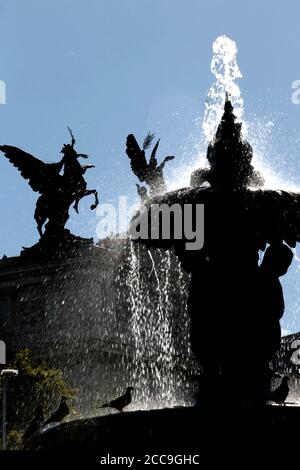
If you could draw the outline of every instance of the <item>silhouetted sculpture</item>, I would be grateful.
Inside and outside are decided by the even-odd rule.
[[[232,105],[227,94],[222,118],[217,130],[214,140],[209,144],[207,152],[207,158],[210,168],[199,169],[194,171],[191,176],[192,187],[201,186],[204,182],[208,182],[212,187],[221,188],[241,189],[250,186],[258,187],[263,185],[264,181],[262,177],[253,167],[251,163],[253,152],[251,145],[242,138],[241,131],[242,123],[236,123]]]
[[[157,161],[156,156],[160,140],[157,141],[152,151],[149,163],[146,161],[145,150],[150,147],[155,134],[151,134],[149,133],[144,140],[143,147],[141,150],[133,134],[128,135],[126,143],[126,152],[130,160],[132,170],[141,182],[144,182],[149,185],[151,196],[164,193],[166,190],[163,174],[163,169],[166,162],[174,159],[174,156],[167,156],[159,166]]]
[[[133,387],[127,387],[127,388],[124,394],[116,399],[109,402],[100,406],[103,408],[113,408],[119,411],[123,411],[124,408],[130,404],[132,399],[131,392],[134,390]]]
[[[61,399],[60,404],[56,411],[45,421],[44,425],[47,425],[51,423],[55,423],[62,422],[65,418],[70,413],[70,409],[67,403],[67,397],[62,395]]]
[[[62,149],[63,157],[58,163],[53,163],[49,164],[44,162],[16,147],[6,145],[0,146],[0,149],[9,160],[20,172],[23,177],[28,180],[29,184],[33,190],[41,194],[37,202],[34,216],[37,223],[38,232],[42,238],[49,237],[58,239],[69,235],[69,232],[64,228],[69,216],[69,208],[74,202],[74,208],[78,213],[78,203],[83,197],[94,194],[95,198],[95,203],[91,205],[91,209],[95,209],[98,204],[98,196],[96,190],[88,190],[86,182],[83,176],[86,170],[95,166],[89,165],[81,166],[78,158],[89,158],[86,154],[77,153],[74,147],[75,143],[75,139],[70,129],[69,129],[72,139],[71,144],[64,145]],[[43,233],[43,227],[46,222],[45,229]]]
[[[146,187],[142,186],[141,186],[138,184],[136,184],[137,190],[139,195],[141,199],[141,203],[143,204],[144,203],[148,200],[148,196]]]
[[[236,362],[242,369],[246,363],[249,376],[255,377],[255,379],[247,385],[249,400],[253,397],[256,397],[256,401],[262,401],[270,394],[270,381],[271,377],[269,365],[275,353],[279,350],[281,342],[281,334],[280,319],[283,315],[284,311],[284,301],[282,287],[278,278],[285,274],[292,261],[293,254],[289,247],[281,242],[277,242],[269,246],[265,251],[262,262],[257,271],[257,274],[248,275],[245,281],[247,285],[244,299],[240,297],[241,313],[245,318],[238,323],[247,327],[241,330],[244,345],[241,356],[243,361],[241,363],[237,357]]]
[[[265,357],[266,361],[269,362],[280,347],[281,341],[281,331],[280,320],[284,313],[284,300],[282,287],[279,278],[286,273],[293,259],[293,253],[289,247],[281,243],[277,243],[269,246],[265,251],[262,262],[259,268],[257,282],[256,291],[254,295],[258,300],[256,309],[254,305],[254,311],[258,314],[260,321],[258,333],[260,333],[262,350],[261,355]],[[257,340],[256,342],[256,350],[257,348]]]
[[[268,294],[264,306],[260,308],[257,282],[263,271],[258,264],[258,251],[265,250],[268,243],[272,245],[272,250],[284,242],[293,247],[300,238],[300,195],[279,191],[248,189],[254,185],[259,186],[264,181],[251,165],[252,151],[250,144],[241,136],[241,124],[236,122],[231,103],[226,99],[224,113],[213,141],[209,144],[207,154],[209,168],[199,170],[193,177],[193,188],[185,188],[152,198],[146,203],[148,222],[148,232],[137,241],[152,247],[169,249],[173,246],[183,267],[191,276],[189,287],[188,310],[191,317],[191,346],[202,368],[200,400],[219,400],[223,397],[225,401],[264,402],[270,389],[270,373],[266,365],[267,359],[275,348],[275,339],[270,340],[272,345],[262,346],[259,335],[260,323],[265,322],[264,330],[274,329],[274,317],[280,316],[280,308],[278,299],[272,319],[266,320],[270,311],[271,299]],[[163,239],[161,228],[159,238],[151,238],[151,204],[181,205],[183,212],[186,203],[195,208],[197,204],[204,204],[204,244],[201,250],[190,250],[186,248],[187,238],[178,239],[174,237],[174,230],[172,226],[170,239]],[[139,212],[130,225],[135,233]],[[278,271],[274,270],[273,275],[278,278]],[[259,351],[255,354],[256,342]]]

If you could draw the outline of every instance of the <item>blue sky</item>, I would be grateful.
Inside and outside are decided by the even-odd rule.
[[[126,135],[132,131],[141,139],[150,129],[161,137],[160,155],[175,154],[177,159],[168,166],[167,177],[175,167],[182,168],[196,159],[195,145],[201,137],[201,122],[206,94],[213,80],[210,70],[212,42],[223,33],[235,40],[238,46],[238,62],[243,75],[240,84],[249,121],[263,122],[272,119],[272,133],[263,139],[268,161],[281,176],[300,186],[299,152],[300,148],[300,105],[291,104],[291,83],[300,77],[299,46],[299,27],[300,4],[296,1],[276,2],[268,0],[251,2],[210,0],[27,0],[1,0],[0,5],[0,79],[5,81],[7,89],[6,105],[0,105],[0,143],[16,145],[46,161],[57,161],[62,144],[68,142],[67,124],[74,130],[78,150],[90,154],[96,169],[88,172],[88,188],[97,188],[102,202],[117,204],[119,195],[128,195],[131,202],[135,197],[135,177],[131,175],[124,147]],[[33,217],[36,195],[4,157],[0,162],[0,205],[1,211],[0,254],[17,255],[22,246],[31,246],[38,238]],[[284,328],[300,331],[300,318],[297,300],[299,280],[295,261],[285,282],[287,293],[287,312]],[[95,236],[96,221],[89,207],[91,199],[81,202],[79,216],[72,213],[69,226],[76,233],[85,236]]]

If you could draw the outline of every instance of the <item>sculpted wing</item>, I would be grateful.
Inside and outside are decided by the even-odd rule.
[[[160,141],[160,139],[159,138],[155,145],[152,151],[149,163],[149,165],[151,168],[155,168],[157,166],[156,155]]]
[[[26,152],[16,147],[7,145],[2,145],[0,149],[8,159],[20,172],[23,177],[28,180],[29,184],[34,191],[41,193],[43,193],[50,189],[56,181],[58,181],[61,177],[59,174],[64,162],[60,162],[52,164],[47,164]]]
[[[126,153],[130,159],[131,165],[132,170],[137,177],[138,177],[141,182],[144,182],[147,177],[148,166],[145,155],[145,151],[140,148],[133,134],[129,134],[127,138],[126,145]]]

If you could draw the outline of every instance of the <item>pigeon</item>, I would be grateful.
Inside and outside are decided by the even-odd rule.
[[[281,381],[281,384],[274,390],[270,392],[269,399],[270,400],[279,404],[285,405],[284,404],[286,403],[284,403],[289,393],[289,387],[288,383],[289,379],[287,376],[284,376]]]
[[[66,402],[67,398],[66,396],[62,396],[60,404],[56,411],[49,417],[47,421],[45,421],[45,425],[52,423],[58,423],[62,421],[68,415],[70,411],[70,409]]]
[[[24,433],[22,437],[23,442],[27,441],[31,436],[43,427],[44,419],[44,414],[43,409],[41,405],[38,405],[35,416],[34,417],[28,427]]]
[[[121,412],[122,412],[124,408],[130,404],[132,399],[131,394],[132,391],[134,390],[133,387],[127,387],[125,394],[121,396],[116,399],[109,402],[101,406],[103,407],[100,408],[104,408],[108,407],[113,408]]]

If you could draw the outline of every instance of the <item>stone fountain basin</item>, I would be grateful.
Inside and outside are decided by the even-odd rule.
[[[141,212],[137,212],[131,223],[129,233],[134,236],[136,224],[136,220],[143,222],[147,228],[145,234],[141,233],[137,241],[153,247],[169,248],[173,246],[182,246],[174,235],[174,223],[170,221],[171,235],[167,239],[162,237],[161,229],[162,223],[160,219],[153,217],[151,210],[154,205],[161,206],[165,205],[170,206],[178,204],[183,208],[186,204],[194,207],[198,204],[204,204],[206,238],[211,244],[220,240],[218,229],[232,225],[233,234],[238,230],[238,238],[244,240],[251,234],[252,238],[260,240],[260,249],[264,250],[267,243],[271,242],[276,237],[284,241],[290,246],[294,247],[300,240],[300,194],[285,191],[264,189],[254,190],[248,188],[238,191],[234,191],[209,187],[199,187],[197,188],[183,188],[149,199]],[[156,222],[160,227],[159,236],[152,237],[151,227]],[[219,238],[215,236],[217,230]],[[223,230],[222,237],[226,234]]]
[[[99,456],[114,452],[122,452],[126,455],[141,453],[185,453],[189,451],[198,451],[209,449],[259,448],[263,449],[274,448],[299,448],[299,438],[300,406],[283,406],[269,405],[262,407],[245,406],[241,407],[228,406],[222,407],[216,405],[205,409],[190,407],[116,413],[85,419],[81,419],[59,424],[43,430],[32,437],[27,447],[32,450],[56,450],[89,451],[96,452]]]

